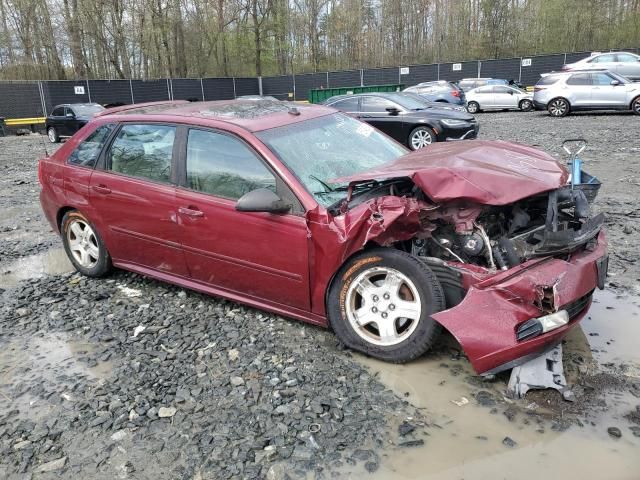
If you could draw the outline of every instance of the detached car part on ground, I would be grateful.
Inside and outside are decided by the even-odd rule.
[[[369,124],[375,127],[392,138],[413,150],[423,148],[435,142],[451,140],[461,140],[477,138],[479,130],[478,122],[470,113],[433,108],[430,103],[415,97],[415,93],[402,93],[371,93],[335,96],[325,101],[324,105],[335,108]]]
[[[107,274],[112,265],[322,326],[330,326],[347,346],[386,361],[405,362],[424,354],[437,340],[441,326],[457,338],[477,372],[489,373],[507,369],[553,346],[587,313],[594,288],[603,286],[608,264],[602,215],[591,216],[589,205],[598,190],[568,186],[568,172],[549,155],[529,147],[502,142],[449,142],[408,154],[405,149],[366,124],[325,107],[296,105],[286,102],[232,101],[189,104],[178,102],[125,107],[97,118],[53,155],[40,161],[41,203],[51,225],[61,233],[67,253],[78,270],[93,277]]]

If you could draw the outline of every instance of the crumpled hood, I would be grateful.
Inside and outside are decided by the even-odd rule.
[[[454,200],[465,200],[488,205],[506,205],[527,197],[559,188],[567,183],[568,171],[548,154],[533,147],[501,141],[468,140],[455,142],[437,143],[423,149],[407,154],[388,164],[359,174],[332,180],[340,183],[408,177],[434,202],[444,202]]]

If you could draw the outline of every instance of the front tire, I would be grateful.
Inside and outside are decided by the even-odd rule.
[[[65,214],[62,220],[60,229],[66,254],[75,268],[81,273],[90,277],[102,277],[109,273],[112,269],[112,264],[110,256],[100,236],[95,228],[84,215],[77,211],[70,211]]]
[[[566,99],[562,98],[555,98],[548,103],[547,108],[549,114],[554,117],[563,117],[567,115],[570,111],[570,107],[569,103]]]
[[[445,300],[442,288],[436,276],[426,264],[408,253],[391,248],[378,247],[359,253],[346,262],[336,276],[329,290],[327,310],[330,323],[338,338],[348,347],[379,359],[396,363],[403,363],[419,357],[432,347],[440,331],[440,325],[431,318],[432,314],[445,309]]]
[[[519,102],[519,109],[524,112],[527,112],[532,110],[533,109],[533,105],[531,100],[526,99]]]
[[[55,128],[51,126],[52,127],[48,127],[47,131],[47,135],[50,142],[53,143],[58,143],[60,142],[60,138]]]
[[[436,141],[436,137],[432,129],[424,126],[420,126],[412,130],[409,136],[408,141],[408,145],[411,150],[417,150],[425,147],[431,144]]]
[[[470,101],[472,102],[468,102],[467,107],[467,111],[472,114],[477,113],[480,111],[480,107],[478,103],[474,101]]]
[[[640,96],[637,96],[631,103],[631,109],[636,115],[640,115]]]

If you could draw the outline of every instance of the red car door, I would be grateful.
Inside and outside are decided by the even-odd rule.
[[[310,306],[309,292],[307,226],[302,210],[294,196],[269,168],[258,154],[239,138],[222,132],[192,128],[188,130],[186,146],[183,153],[185,174],[176,194],[182,245],[191,276],[195,281],[220,289],[277,304],[286,305],[308,311]],[[272,189],[282,197],[290,199],[294,206],[288,214],[240,212],[235,209],[236,200],[249,191],[264,187]]]
[[[110,147],[104,156],[102,168],[94,170],[90,182],[90,197],[92,206],[98,217],[98,226],[114,262],[118,264],[130,264],[185,277],[189,276],[178,238],[173,159],[174,141],[176,134],[176,126],[153,124],[124,124],[117,133]]]

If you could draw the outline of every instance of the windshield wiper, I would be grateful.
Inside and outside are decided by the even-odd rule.
[[[314,175],[309,175],[309,178],[316,181],[322,185],[325,189],[325,192],[331,192],[335,191],[335,188],[332,187],[328,184]]]

